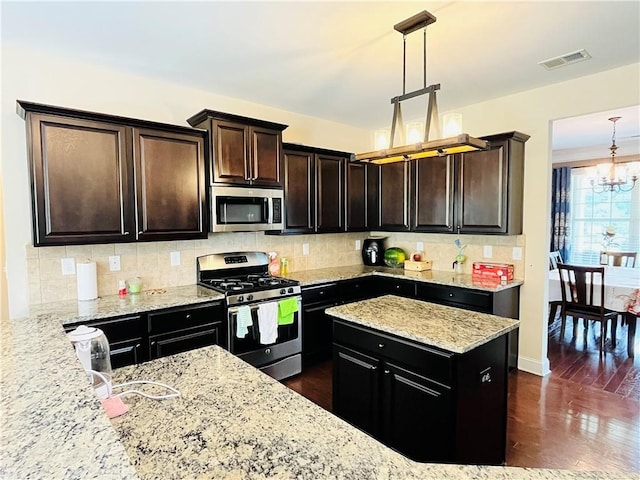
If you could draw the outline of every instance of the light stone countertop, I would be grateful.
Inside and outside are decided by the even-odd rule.
[[[393,268],[378,266],[350,265],[351,266],[332,267],[294,272],[288,273],[286,277],[300,282],[302,286],[308,286],[319,284],[351,279],[373,275],[412,280],[421,282],[495,292],[515,287],[523,284],[522,280],[515,279],[503,285],[487,281],[481,282],[475,279],[469,274],[456,274],[452,272],[436,270],[430,270],[419,272],[405,270],[401,268]]]
[[[202,286],[194,284],[190,285],[143,291],[138,294],[128,294],[124,296],[112,295],[101,297],[95,300],[87,301],[79,301],[75,300],[45,303],[30,307],[29,318],[47,317],[51,320],[67,325],[106,318],[133,314],[167,308],[192,305],[225,299],[224,295]]]
[[[115,381],[150,379],[176,386],[184,394],[181,398],[159,402],[136,397],[126,397],[131,410],[122,417],[109,421],[91,387],[61,324],[221,299],[221,295],[195,286],[167,288],[167,293],[119,305],[121,299],[106,297],[97,301],[96,311],[87,315],[79,313],[77,302],[57,302],[32,309],[28,318],[0,321],[0,479],[55,479],[221,478],[244,479],[286,478],[313,479],[518,479],[544,480],[587,479],[640,479],[640,475],[554,470],[426,464],[415,463],[396,453],[218,347],[208,347],[118,370]]]
[[[147,379],[161,382],[177,388],[183,394],[180,398],[158,401],[128,395],[123,401],[131,408],[126,414],[111,420],[141,479],[172,478],[249,479],[383,479],[392,480],[411,479],[430,480],[504,479],[535,480],[602,479],[638,479],[638,475],[503,467],[424,464],[411,461],[218,347],[200,349],[117,370],[115,374],[115,382]]]
[[[332,307],[325,310],[326,314],[397,336],[455,353],[465,353],[491,340],[518,328],[519,321],[482,313],[390,295],[374,298]]]

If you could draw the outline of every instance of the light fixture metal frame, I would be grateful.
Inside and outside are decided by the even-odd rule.
[[[436,17],[425,10],[395,25],[394,29],[403,34],[403,94],[390,99],[391,103],[394,107],[390,135],[389,148],[365,153],[352,155],[351,162],[383,164],[429,157],[488,149],[491,145],[487,141],[476,138],[464,133],[444,139],[428,140],[433,125],[436,137],[440,137],[440,129],[436,92],[440,89],[440,83],[427,86],[426,75],[426,27],[436,21]],[[401,143],[404,143],[404,127],[402,118],[401,101],[412,99],[423,95],[428,95],[425,125],[424,141],[409,145],[394,147],[395,135],[398,128]],[[423,28],[423,88],[407,93],[406,88],[406,35]]]

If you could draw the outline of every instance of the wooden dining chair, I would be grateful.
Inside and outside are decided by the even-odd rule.
[[[607,257],[607,264],[611,266],[619,266],[623,267],[634,268],[637,254],[637,252],[604,252]]]
[[[551,270],[555,270],[558,268],[558,264],[560,263],[564,263],[563,260],[559,251],[551,251],[553,252],[549,252],[549,262],[550,260],[549,269]]]
[[[599,350],[603,354],[607,328],[609,320],[616,320],[618,313],[604,308],[605,274],[605,267],[578,266],[566,264],[558,264],[560,279],[562,299],[561,306],[561,323],[560,338],[563,340],[567,316],[572,316],[574,321],[574,334],[578,319],[582,318],[585,322],[585,330],[588,325],[587,320],[599,321],[601,325],[601,332]],[[615,330],[612,330],[612,342],[615,347]]]
[[[558,263],[563,263],[563,260],[559,251],[553,251],[549,253],[549,270],[558,270]],[[558,309],[561,305],[561,301],[549,301],[549,314],[548,323],[550,326],[556,316]]]

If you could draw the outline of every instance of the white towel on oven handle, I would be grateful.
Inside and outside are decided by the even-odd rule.
[[[259,342],[264,345],[272,344],[276,342],[278,334],[278,325],[277,321],[278,309],[278,302],[266,302],[258,305],[258,321],[260,337]]]

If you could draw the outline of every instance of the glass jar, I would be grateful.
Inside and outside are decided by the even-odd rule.
[[[282,257],[280,261],[280,275],[284,276],[288,274],[289,270],[289,265],[288,258],[286,257]]]

